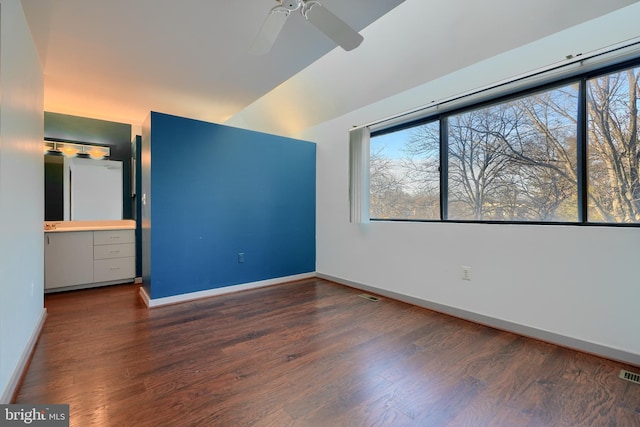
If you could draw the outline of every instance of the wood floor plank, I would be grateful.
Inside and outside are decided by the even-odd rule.
[[[385,298],[375,303],[359,297],[360,291],[320,279],[312,279],[199,300],[149,310],[139,301],[137,286],[123,285],[46,295],[45,302],[49,316],[16,399],[18,403],[70,403],[72,426],[307,426],[376,426],[380,427],[469,426],[640,426],[640,386],[617,378],[620,368],[638,372],[638,368],[497,330]]]

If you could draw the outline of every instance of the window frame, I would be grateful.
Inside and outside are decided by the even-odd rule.
[[[468,99],[465,103],[464,98],[476,98],[471,95],[455,99],[459,104],[447,109],[446,106],[439,107],[436,111],[412,118],[386,127],[376,126],[370,130],[370,138],[403,130],[436,121],[440,123],[440,163],[439,167],[440,191],[440,219],[371,218],[369,210],[369,222],[395,222],[489,224],[545,225],[627,227],[640,227],[640,222],[636,223],[593,222],[588,219],[588,184],[589,180],[588,161],[588,128],[587,87],[589,80],[630,69],[640,67],[640,53],[633,58],[583,71],[572,71],[561,77],[550,76],[547,80],[513,89],[507,84],[500,93],[475,99]],[[577,201],[578,217],[576,221],[549,221],[448,219],[448,117],[478,109],[511,101],[556,88],[573,84],[578,85],[578,104],[576,122],[577,182]]]

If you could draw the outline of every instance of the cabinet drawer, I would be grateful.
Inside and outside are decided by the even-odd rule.
[[[135,278],[135,257],[128,257],[126,258],[118,258],[95,260],[94,263],[94,282],[99,282]]]
[[[94,255],[94,260],[99,260],[103,259],[116,258],[131,257],[135,256],[135,243],[123,243],[125,244],[102,245],[93,247]]]
[[[107,230],[103,231],[94,231],[94,245],[107,245],[112,244],[131,243],[135,243],[135,230]]]

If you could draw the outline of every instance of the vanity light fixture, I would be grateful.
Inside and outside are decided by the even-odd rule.
[[[87,146],[82,146],[81,151],[76,154],[76,157],[81,158],[90,158],[90,154],[86,151]]]
[[[82,144],[66,142],[61,142],[45,141],[45,149],[44,154],[46,155],[85,158],[98,159],[108,159],[110,155],[110,147],[105,146]]]
[[[104,147],[92,146],[91,149],[86,152],[89,156],[90,158],[95,159],[108,159],[108,158],[110,154],[110,150],[108,147]]]
[[[54,142],[52,145],[49,145],[45,144],[45,155],[58,156],[62,156],[65,154],[58,148],[57,143]]]
[[[63,145],[60,149],[65,156],[68,157],[72,157],[76,156],[79,151],[77,148],[70,144],[63,144]]]

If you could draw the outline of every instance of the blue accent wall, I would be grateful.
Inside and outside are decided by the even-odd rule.
[[[150,130],[150,230],[150,298],[158,298],[311,272],[315,271],[315,229],[316,147],[313,143],[152,112]],[[244,262],[239,262],[239,253],[244,254]]]

